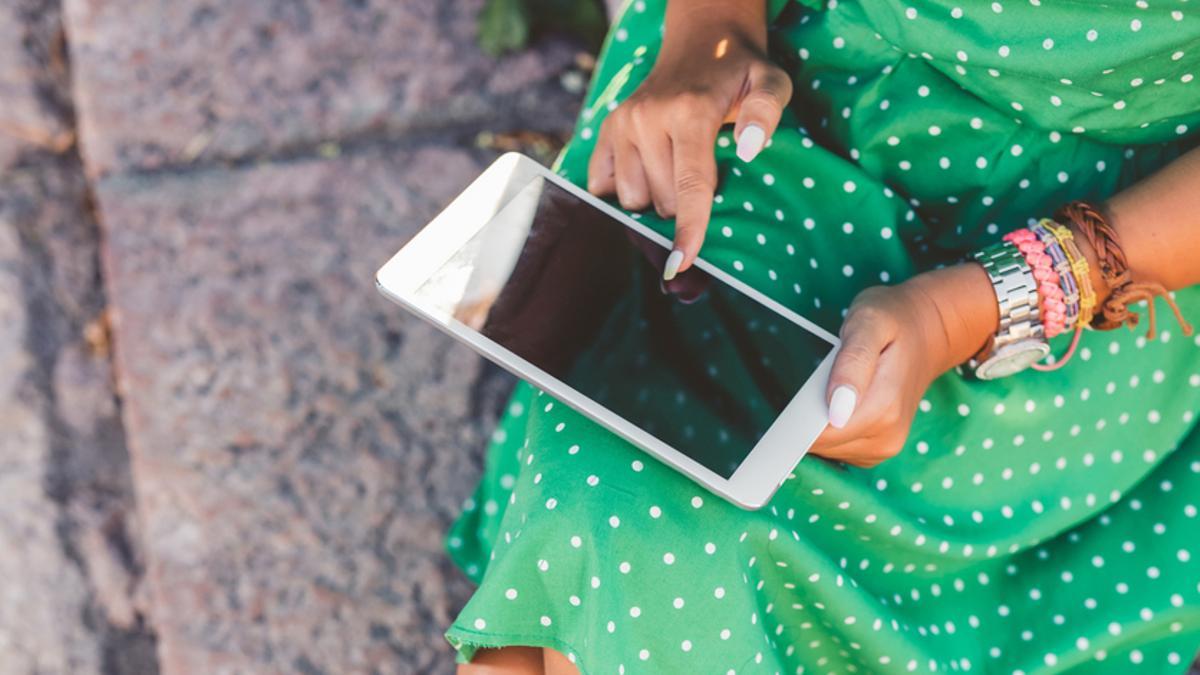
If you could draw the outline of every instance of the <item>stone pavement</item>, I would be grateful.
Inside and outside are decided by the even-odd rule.
[[[580,93],[563,89],[563,75],[577,68],[575,46],[552,38],[496,63],[474,47],[475,17],[483,0],[185,1],[0,0],[0,599],[0,675],[114,673],[449,673],[454,667],[441,633],[471,589],[441,553],[441,536],[477,477],[485,441],[512,379],[376,295],[372,272],[496,155],[478,140],[517,129],[542,132],[551,146],[570,129]]]

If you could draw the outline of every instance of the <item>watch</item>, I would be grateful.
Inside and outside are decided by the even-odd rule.
[[[1027,368],[1049,355],[1050,347],[1045,337],[1038,304],[1037,283],[1032,270],[1017,247],[1009,241],[1000,241],[973,252],[971,258],[981,264],[989,276],[999,307],[999,328],[978,352],[967,361],[964,368],[978,379],[989,380],[1012,375]]]

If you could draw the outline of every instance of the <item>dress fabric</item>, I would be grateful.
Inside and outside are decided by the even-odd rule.
[[[484,477],[445,542],[453,559],[479,587],[445,635],[464,662],[483,646],[548,646],[567,654],[583,673],[888,673],[966,671],[997,673],[1183,673],[1200,643],[1200,337],[1185,337],[1160,299],[1157,340],[1145,340],[1145,312],[1137,330],[1085,331],[1075,358],[1062,369],[981,382],[948,371],[925,393],[903,452],[873,469],[859,469],[807,456],[766,507],[752,513],[728,504],[531,385],[519,384],[489,447]],[[1190,1],[930,0],[772,1],[770,56],[793,76],[796,94],[770,144],[751,164],[737,160],[728,128],[715,147],[720,185],[702,257],[836,334],[851,299],[869,285],[893,283],[958,258],[1074,198],[1101,200],[1161,167],[1200,141],[1200,8]],[[600,123],[649,73],[660,45],[665,0],[631,0],[608,36],[574,136],[556,168],[581,185]],[[1200,286],[1173,294],[1185,316],[1200,322]],[[641,221],[670,237],[673,224],[646,213]],[[1051,340],[1055,354],[1065,351],[1070,335]]]

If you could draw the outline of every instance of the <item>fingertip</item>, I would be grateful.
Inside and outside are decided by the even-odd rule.
[[[676,247],[671,252],[667,258],[664,265],[662,277],[663,281],[669,281],[675,278],[680,270],[684,260],[684,252]]]
[[[765,145],[766,139],[766,133],[762,126],[756,123],[750,123],[743,128],[737,139],[736,152],[737,157],[747,163],[752,161],[762,150]]]
[[[849,421],[857,402],[857,391],[852,385],[841,384],[834,389],[828,404],[828,423],[836,428],[843,428]]]

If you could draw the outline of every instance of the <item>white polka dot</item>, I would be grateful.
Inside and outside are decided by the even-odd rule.
[[[484,630],[487,624],[485,620],[481,618],[477,618],[474,622],[475,629],[480,630]]]

